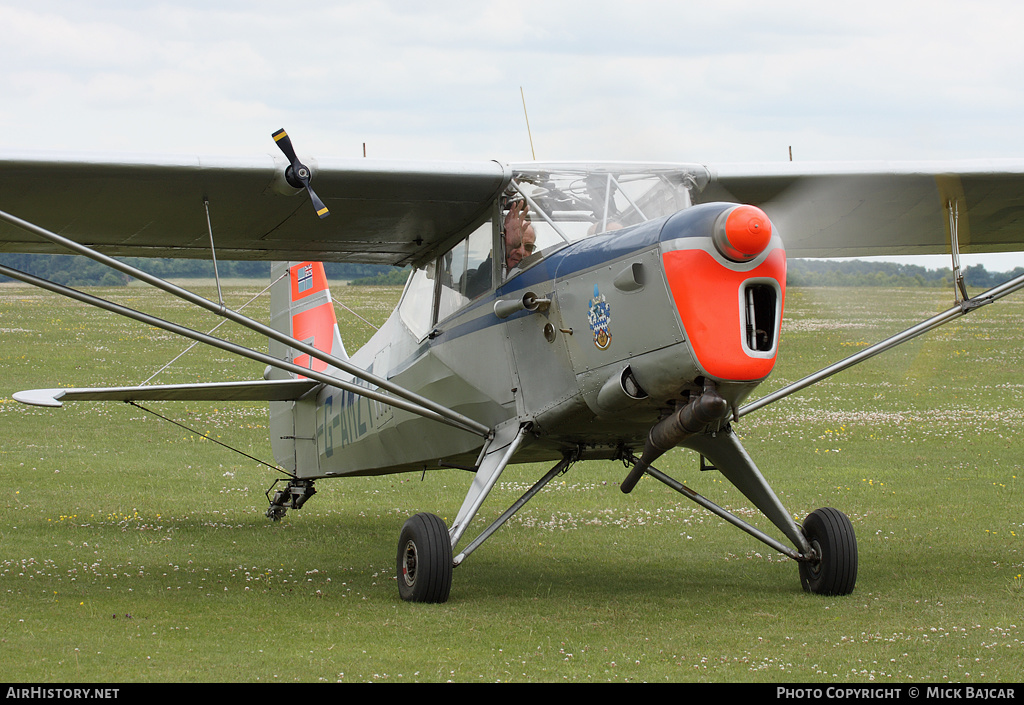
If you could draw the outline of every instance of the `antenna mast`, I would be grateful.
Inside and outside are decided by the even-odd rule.
[[[528,132],[528,136],[530,141],[532,160],[536,162],[536,158],[532,139],[532,135],[529,124],[528,116],[525,99],[525,94],[522,87],[520,87],[524,111],[524,116],[526,120],[526,124]]]

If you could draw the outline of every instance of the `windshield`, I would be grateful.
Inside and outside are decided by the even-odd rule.
[[[673,214],[692,205],[691,189],[702,189],[710,178],[707,169],[698,165],[577,164],[549,164],[512,165],[513,177],[497,208],[490,214],[493,220],[487,220],[431,262],[416,269],[409,279],[399,307],[401,319],[418,340],[426,337],[438,321],[445,320],[494,287],[541,261],[545,256],[566,245],[584,238]]]
[[[708,177],[707,169],[698,165],[583,165],[556,165],[531,164],[513,166],[514,174],[508,193],[510,200],[523,198],[529,204],[529,219],[536,233],[536,246],[538,251],[544,252],[598,233],[614,230],[672,214],[691,205],[690,188],[702,188]]]

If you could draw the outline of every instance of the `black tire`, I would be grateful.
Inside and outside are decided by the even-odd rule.
[[[853,527],[847,516],[834,508],[821,508],[812,512],[803,524],[803,533],[821,560],[813,563],[800,562],[799,566],[801,581],[804,590],[816,594],[835,596],[852,594],[856,582],[858,562],[856,540]]]
[[[443,520],[433,514],[419,513],[407,520],[402,529],[398,545],[397,560],[397,577],[400,596],[404,601],[432,603],[442,603],[447,601],[450,593],[453,569],[452,552],[449,534]]]

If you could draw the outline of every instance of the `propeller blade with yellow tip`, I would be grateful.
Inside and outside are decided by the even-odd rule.
[[[321,219],[329,215],[329,210],[323,202],[316,194],[311,186],[311,170],[299,161],[286,131],[282,128],[271,135],[290,163],[285,172],[285,177],[289,184],[296,188],[306,188],[316,212]]]

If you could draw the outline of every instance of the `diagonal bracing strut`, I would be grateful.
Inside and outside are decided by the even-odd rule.
[[[375,376],[345,360],[337,358],[228,308],[138,269],[53,232],[0,210],[0,218],[16,226],[171,294],[330,365],[381,389],[387,390],[391,395],[372,393],[368,389],[354,385],[345,386],[337,378],[317,374],[307,368],[300,368],[298,374],[372,398],[463,429],[485,438],[492,434],[489,427],[380,377]],[[74,290],[7,268],[4,275],[68,296]],[[99,306],[100,299],[82,294],[90,300],[78,299],[125,316],[123,308],[109,302]],[[280,360],[271,357],[267,364],[284,369],[290,369]],[[236,353],[248,357],[253,357],[244,353]],[[197,338],[182,333],[186,337]]]
[[[871,346],[851,356],[742,407],[735,414],[735,419],[761,408],[825,379],[837,373],[943,325],[966,315],[977,308],[991,303],[1007,295],[1024,288],[1024,275],[1020,275],[977,296],[960,301],[953,307],[895,335]]]
[[[223,350],[227,352],[306,377],[310,379],[360,395],[391,406],[465,430],[470,430],[452,419],[409,401],[366,388],[308,368],[196,331],[77,290],[0,265],[0,275],[7,276],[81,302]]]

